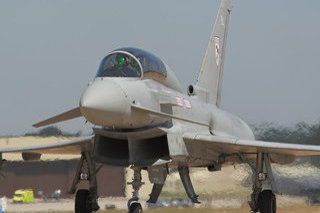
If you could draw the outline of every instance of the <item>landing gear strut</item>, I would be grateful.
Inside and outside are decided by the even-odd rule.
[[[257,152],[256,165],[252,167],[255,175],[255,179],[253,187],[253,192],[251,195],[251,199],[249,202],[249,204],[251,208],[251,212],[255,213],[259,211],[261,213],[276,213],[276,199],[275,195],[272,191],[277,191],[274,181],[274,180],[271,168],[270,159],[269,155],[261,152],[259,152],[258,154]],[[268,182],[267,183],[271,186],[271,190],[262,190],[263,182],[267,180]]]
[[[132,185],[133,189],[132,196],[132,198],[128,200],[127,207],[128,205],[128,213],[141,213],[143,212],[141,204],[138,202],[139,198],[139,190],[144,183],[145,182],[142,182],[141,172],[141,168],[132,167],[132,168],[134,171],[132,182],[128,182],[129,185]]]
[[[97,171],[96,170],[95,163],[92,158],[90,153],[88,152],[84,152],[81,154],[81,158],[77,168],[76,174],[74,179],[70,190],[69,191],[71,194],[75,193],[77,184],[81,181],[85,180],[89,181],[89,190],[85,189],[78,190],[76,194],[75,203],[75,213],[89,213],[98,211],[100,207],[99,206],[97,202],[97,182],[96,175]]]

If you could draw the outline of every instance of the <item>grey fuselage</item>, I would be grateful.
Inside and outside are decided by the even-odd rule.
[[[127,166],[131,164],[149,166],[154,165],[156,161],[166,159],[165,162],[169,162],[174,163],[175,159],[179,163],[184,162],[190,166],[194,165],[196,166],[210,164],[218,160],[218,153],[213,154],[211,159],[210,153],[202,156],[196,153],[191,154],[197,147],[190,147],[189,151],[183,143],[182,138],[183,134],[189,132],[210,133],[214,135],[245,139],[254,139],[253,132],[246,123],[239,118],[218,108],[214,105],[198,99],[197,95],[188,95],[184,93],[177,79],[174,74],[166,64],[166,79],[162,79],[155,77],[146,77],[142,76],[138,78],[114,77],[96,77],[88,86],[82,95],[80,102],[80,110],[84,117],[90,122],[98,127],[94,128],[97,138],[104,137],[96,140],[96,158],[103,163],[123,166]],[[127,155],[121,160],[117,159],[100,149],[108,149],[120,155]],[[151,144],[157,144],[153,141],[162,141],[166,140],[163,145],[158,150],[154,150]],[[117,147],[109,144],[117,144],[117,140],[119,140],[118,144],[123,144]],[[128,146],[128,151],[123,152],[116,149],[124,150]],[[150,159],[146,153],[152,153]],[[159,150],[168,147],[166,151]],[[199,163],[194,163],[197,158]]]
[[[115,129],[127,129],[154,128],[166,122],[170,119],[146,113],[138,112],[131,108],[132,105],[142,106],[155,111],[159,111],[206,124],[208,124],[208,127],[176,120],[175,121],[186,127],[186,132],[191,131],[211,131],[213,135],[235,137],[243,139],[254,139],[253,133],[249,126],[242,120],[238,117],[223,110],[211,104],[203,102],[195,96],[190,96],[175,88],[171,88],[161,83],[151,79],[104,78],[97,78],[90,83],[83,95],[80,102],[83,113],[87,120],[96,125],[101,126],[111,127]],[[89,107],[83,105],[86,100],[82,100],[88,95],[88,93],[97,95],[97,100],[96,107],[93,111],[94,116],[90,116],[90,111]],[[190,102],[191,107],[180,106],[175,103],[177,97],[186,100]]]

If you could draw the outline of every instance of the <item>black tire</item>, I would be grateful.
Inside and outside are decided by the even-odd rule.
[[[258,205],[260,212],[261,213],[276,213],[276,198],[274,194],[271,190],[263,190],[259,195],[258,201]]]
[[[129,209],[129,213],[143,213],[142,207],[140,203],[135,202],[131,204]]]
[[[75,201],[75,213],[91,213],[90,206],[89,208],[88,202],[89,194],[89,190],[83,189],[77,191]]]

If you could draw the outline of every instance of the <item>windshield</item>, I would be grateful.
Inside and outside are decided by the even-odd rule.
[[[136,57],[140,62],[143,69],[144,75],[144,77],[153,77],[157,78],[164,79],[167,77],[167,73],[165,65],[158,57],[144,50],[136,48],[121,48],[120,51],[125,51],[130,53]]]
[[[23,195],[21,194],[15,194],[16,197],[23,197]]]
[[[102,61],[97,74],[97,77],[141,77],[141,71],[140,67],[138,63],[134,58],[129,55],[122,53],[115,53],[105,57]]]

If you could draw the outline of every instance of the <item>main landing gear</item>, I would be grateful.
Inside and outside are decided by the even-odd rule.
[[[1,172],[1,170],[6,163],[6,160],[2,158],[2,153],[0,153],[0,176],[5,177]]]
[[[255,175],[255,178],[253,188],[253,192],[251,195],[251,200],[248,202],[251,208],[251,212],[256,213],[256,212],[265,213],[276,213],[276,198],[274,192],[278,191],[276,188],[271,168],[270,159],[269,155],[264,153],[258,152],[256,160],[256,166],[251,166]],[[263,184],[266,180],[269,186],[271,186],[271,190],[262,190]]]
[[[81,181],[85,180],[89,181],[89,190],[85,189],[81,189],[77,191],[75,201],[75,213],[88,213],[95,212],[99,210],[99,206],[97,202],[97,183],[96,174],[98,171],[96,170],[95,163],[92,158],[90,153],[88,152],[84,152],[81,154],[81,158],[77,168],[76,174],[74,179],[70,190],[68,191],[72,194],[75,193],[77,184]]]
[[[139,201],[139,191],[144,182],[142,182],[141,172],[141,168],[133,167],[132,168],[134,171],[132,182],[128,182],[128,184],[132,185],[133,189],[132,196],[132,198],[128,200],[127,207],[128,205],[128,213],[141,213],[143,212],[141,204],[137,201]]]

